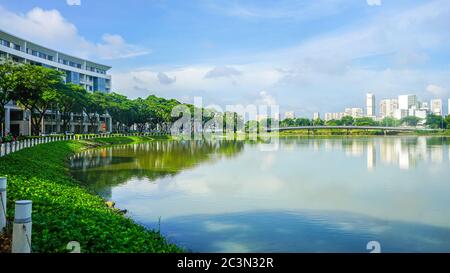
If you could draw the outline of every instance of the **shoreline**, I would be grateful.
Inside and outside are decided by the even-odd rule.
[[[25,149],[0,158],[0,176],[6,176],[8,180],[7,191],[8,191],[7,214],[9,222],[14,218],[14,200],[33,200],[33,215],[32,252],[52,253],[57,252],[70,252],[65,248],[70,241],[78,241],[81,246],[81,252],[90,253],[96,252],[105,253],[126,253],[130,252],[139,253],[157,253],[186,252],[182,248],[170,243],[157,231],[148,229],[134,221],[116,209],[110,208],[102,197],[85,187],[78,181],[71,177],[66,164],[69,156],[87,149],[109,146],[119,144],[131,144],[163,139],[163,137],[124,136],[83,140],[72,140],[42,144],[34,147]],[[10,237],[12,230],[8,229],[6,233]]]

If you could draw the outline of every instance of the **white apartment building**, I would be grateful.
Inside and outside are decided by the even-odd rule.
[[[313,120],[321,119],[320,118],[320,113],[318,112],[314,112],[313,115]]]
[[[384,99],[380,101],[380,114],[381,118],[390,117],[394,117],[396,112],[399,107],[398,103],[398,99]]]
[[[353,108],[345,108],[344,114],[347,116],[350,116],[354,118],[359,118],[363,117],[363,110],[364,109],[355,107]]]
[[[432,114],[436,115],[443,116],[443,107],[442,100],[440,99],[433,99],[434,100],[431,100],[430,104],[431,110],[430,108]]]
[[[9,58],[16,62],[25,63],[29,63],[55,69],[63,72],[65,82],[69,82],[80,85],[90,92],[96,91],[109,93],[111,89],[111,76],[106,73],[112,67],[76,57],[54,50],[45,47],[0,30],[0,58]],[[25,112],[12,101],[5,106],[5,130],[15,135],[28,135],[31,131],[30,113]],[[60,117],[58,113],[50,112],[45,116],[41,132],[45,133],[60,132]],[[88,131],[90,125],[85,114],[78,116],[74,115],[70,124],[70,131],[80,133]],[[111,131],[112,127],[112,121],[110,115],[102,115],[98,127],[102,131]]]
[[[418,103],[417,102],[417,97],[418,96],[409,94],[410,95],[402,95],[398,96],[398,101],[399,109],[402,110],[408,110],[413,107],[417,107]]]
[[[370,93],[367,93],[366,96],[366,116],[369,117],[375,117],[376,115],[375,110],[376,112],[375,103],[375,98],[374,94]]]
[[[339,112],[335,113],[325,113],[324,119],[326,120],[324,121],[335,120],[341,120],[345,115],[345,113],[343,112]]]

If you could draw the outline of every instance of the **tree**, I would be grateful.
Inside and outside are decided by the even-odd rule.
[[[132,108],[132,101],[125,96],[115,93],[106,94],[107,108],[108,113],[111,117],[116,123],[116,131],[122,131],[124,125],[128,127],[132,125],[134,118],[135,113]]]
[[[107,102],[105,94],[100,92],[94,92],[92,93],[87,93],[86,99],[86,103],[83,105],[84,111],[87,115],[90,123],[91,127],[90,133],[98,133],[98,127],[100,120],[100,115],[104,114],[107,107]]]
[[[426,125],[430,128],[434,129],[445,128],[446,128],[446,125],[444,120],[442,116],[430,114],[430,115],[427,116],[425,124]]]
[[[394,127],[399,126],[401,124],[399,120],[392,117],[385,117],[380,123],[381,126]]]
[[[280,123],[280,127],[292,127],[296,126],[296,120],[293,118],[287,118],[283,120]]]
[[[260,123],[258,121],[254,120],[250,120],[245,123],[245,132],[250,133],[259,133],[260,131]]]
[[[310,126],[312,125],[311,120],[310,120],[306,118],[296,118],[295,121],[295,126]]]
[[[243,118],[237,113],[228,111],[224,113],[223,117],[223,121],[224,131],[227,131],[231,129],[232,131],[236,133],[239,129],[244,129],[244,125]],[[273,121],[270,117],[269,119],[268,117],[266,125],[262,122],[260,122],[268,127],[266,128],[270,128],[270,127],[273,122]]]
[[[321,119],[319,117],[318,119],[312,120],[312,124],[315,126],[322,126],[326,123]]]
[[[353,125],[358,126],[376,126],[379,124],[371,118],[369,117],[364,117],[362,118],[356,118],[354,121]]]
[[[24,108],[30,112],[32,135],[39,135],[41,132],[41,123],[46,113],[51,107],[57,103],[58,93],[64,85],[61,72],[54,69],[47,68],[30,64],[18,65],[13,74],[13,79],[14,83],[13,92],[11,98]]]
[[[417,126],[417,125],[421,120],[420,118],[413,116],[408,116],[403,118],[402,118],[400,122],[402,124],[404,124],[408,126]]]
[[[329,126],[340,126],[342,125],[342,121],[340,120],[333,120],[335,119],[327,121],[326,120],[326,125]]]
[[[351,116],[344,116],[341,120],[342,125],[346,126],[350,126],[353,125],[354,121],[354,118]]]
[[[450,113],[445,119],[444,121],[447,126],[445,127],[448,129],[450,129]]]
[[[0,64],[0,128],[2,133],[6,133],[4,129],[5,110],[5,106],[12,98],[13,90],[15,81],[13,80],[15,71],[17,69],[17,65],[12,62],[13,61],[7,60],[2,60]]]
[[[138,131],[142,132],[145,128],[146,124],[153,118],[154,114],[152,110],[149,105],[145,102],[145,100],[141,98],[138,98],[132,101],[132,109],[134,112],[134,117],[133,121],[137,126]]]
[[[71,117],[71,113],[79,113],[83,120],[83,107],[86,103],[87,91],[82,87],[76,84],[68,83],[59,91],[57,99],[57,106],[61,116],[62,124],[62,132],[68,131],[68,126]],[[80,128],[82,125],[80,123]]]

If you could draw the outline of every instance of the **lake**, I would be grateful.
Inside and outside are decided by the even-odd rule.
[[[321,138],[289,137],[271,140],[275,143],[270,150],[264,142],[228,140],[204,141],[174,141],[164,140],[132,145],[121,145],[85,151],[72,157],[70,163],[72,175],[106,199],[113,200],[118,208],[129,210],[127,215],[146,227],[160,231],[168,240],[194,252],[369,252],[366,245],[371,241],[378,241],[382,252],[450,252],[450,138],[406,136],[402,137],[346,138]]]

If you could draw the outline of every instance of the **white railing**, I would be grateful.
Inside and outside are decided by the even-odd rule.
[[[59,141],[80,140],[84,140],[98,138],[103,138],[133,136],[161,136],[168,135],[167,133],[159,132],[151,132],[149,133],[134,133],[102,134],[94,134],[72,135],[66,135],[50,136],[31,138],[25,139],[18,141],[7,142],[0,145],[0,157],[19,151],[23,149],[46,143],[54,142]]]

